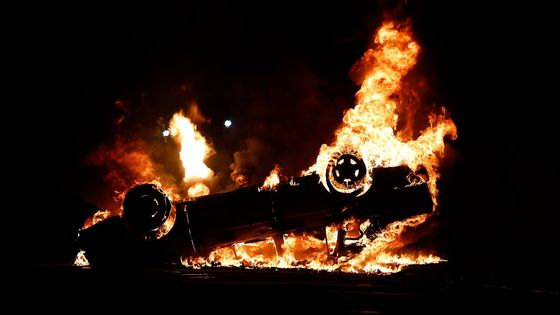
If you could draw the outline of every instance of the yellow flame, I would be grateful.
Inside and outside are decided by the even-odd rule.
[[[205,160],[214,153],[213,149],[209,145],[204,137],[197,129],[196,125],[192,123],[190,119],[184,116],[182,112],[178,112],[172,117],[169,130],[171,136],[180,146],[180,157],[185,173],[183,181],[188,184],[195,184],[195,186],[189,188],[188,193],[190,197],[205,195],[209,193],[209,188],[200,181],[211,178],[215,173],[205,164]]]
[[[275,165],[274,169],[271,171],[269,175],[265,180],[263,184],[260,188],[262,190],[267,190],[271,191],[276,189],[276,188],[280,183],[280,174],[281,170],[279,166],[280,165]]]
[[[170,123],[170,134],[173,138],[180,146],[180,158],[182,162],[185,173],[183,181],[188,182],[192,180],[209,178],[213,175],[213,171],[204,163],[205,159],[209,157],[213,152],[211,148],[207,143],[205,138],[201,135],[196,126],[191,122],[189,118],[185,117],[182,112],[174,114]]]

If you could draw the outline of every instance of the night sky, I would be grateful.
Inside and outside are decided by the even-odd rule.
[[[459,138],[449,144],[448,157],[442,162],[440,247],[461,269],[484,273],[494,269],[520,272],[529,267],[553,271],[551,260],[560,244],[558,234],[557,168],[558,162],[556,120],[552,112],[558,101],[553,77],[558,73],[552,24],[546,8],[508,5],[492,7],[470,1],[452,4],[412,1],[406,3],[370,1],[341,2],[306,5],[295,2],[224,4],[192,3],[118,6],[94,4],[78,6],[20,8],[8,34],[11,57],[8,61],[9,89],[16,95],[8,106],[16,110],[4,116],[4,120],[17,126],[6,129],[10,182],[15,191],[5,195],[13,205],[3,210],[21,222],[21,228],[7,221],[3,263],[66,262],[75,255],[74,239],[76,230],[95,208],[95,193],[108,187],[99,187],[99,172],[84,163],[89,153],[101,144],[110,144],[114,136],[115,100],[125,100],[133,110],[132,128],[145,137],[156,131],[158,117],[167,122],[174,112],[195,100],[211,122],[201,127],[222,154],[231,158],[236,150],[254,153],[261,168],[252,170],[254,178],[262,178],[277,162],[292,175],[311,164],[321,143],[329,141],[345,110],[353,105],[357,86],[348,72],[367,48],[373,33],[385,16],[411,19],[414,33],[423,48],[416,71],[429,86],[423,102],[447,107],[458,127]],[[231,160],[213,161],[217,170],[227,172]],[[222,128],[225,118],[234,120],[231,130]]]

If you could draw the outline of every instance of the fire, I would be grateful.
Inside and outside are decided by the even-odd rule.
[[[171,211],[169,215],[163,224],[157,229],[155,237],[157,239],[159,239],[166,235],[170,232],[174,225],[176,220],[176,216],[177,216],[175,207],[172,207]],[[172,203],[172,197],[168,192],[167,195],[170,199]]]
[[[232,179],[236,185],[236,186],[241,187],[245,187],[247,186],[249,181],[247,177],[245,175],[238,173],[235,172],[231,174]]]
[[[116,214],[108,210],[99,210],[90,217],[85,221],[83,226],[82,229],[86,229]]]
[[[336,259],[330,255],[327,246],[337,240],[330,240],[324,241],[306,233],[299,235],[292,233],[283,235],[284,242],[280,251],[276,249],[274,241],[271,237],[261,241],[246,243],[240,243],[214,250],[207,258],[186,259],[182,262],[189,267],[212,266],[218,264],[225,266],[243,266],[259,268],[283,268],[310,269],[356,273],[360,272],[386,274],[400,271],[406,266],[416,264],[431,264],[443,261],[444,260],[430,253],[426,254],[406,248],[407,242],[400,237],[405,230],[409,230],[422,224],[426,219],[426,215],[419,215],[403,221],[394,222],[378,233],[377,238],[371,239],[364,235],[355,242],[361,249],[360,254],[343,256]],[[335,235],[338,227],[330,225],[327,229],[327,234]],[[354,220],[350,220],[343,225],[352,224]],[[362,225],[366,226],[370,223],[365,221]]]
[[[147,143],[138,139],[125,140],[121,136],[117,135],[112,146],[101,146],[89,156],[87,163],[94,166],[103,167],[110,169],[105,176],[105,181],[109,183],[116,196],[127,190],[134,184],[138,182],[143,182],[155,180],[159,180],[158,171],[156,165],[148,153]],[[117,197],[115,205],[121,201]]]
[[[414,185],[421,181],[428,183],[434,204],[434,210],[437,205],[437,187],[439,159],[444,155],[444,138],[457,138],[456,127],[444,109],[427,117],[429,125],[414,139],[409,124],[399,129],[399,115],[408,104],[401,102],[399,96],[406,93],[403,79],[416,63],[421,48],[414,39],[409,25],[389,21],[382,24],[375,36],[375,46],[366,51],[359,63],[363,76],[361,87],[356,94],[356,105],[344,114],[343,121],[334,134],[334,140],[330,145],[322,144],[315,162],[304,174],[317,173],[323,185],[329,190],[326,180],[327,169],[333,158],[349,153],[358,157],[364,161],[368,169],[406,165],[415,173],[425,168],[428,176],[411,174],[410,184]],[[347,272],[390,273],[399,271],[407,265],[436,263],[443,260],[432,253],[420,251],[410,247],[419,237],[404,237],[425,225],[430,215],[420,215],[405,220],[391,223],[372,237],[363,233],[373,222],[350,219],[340,224],[325,227],[325,231],[286,234],[249,243],[239,243],[213,250],[208,257],[189,257],[182,261],[185,265],[196,268],[203,266],[243,266],[265,268],[307,268],[319,270]],[[189,198],[208,195],[210,191],[207,183],[215,174],[204,162],[215,152],[193,122],[194,116],[187,117],[179,111],[172,118],[163,136],[171,136],[181,149],[179,154],[184,171],[183,183]],[[120,141],[115,150],[99,155],[100,164],[115,165],[114,169],[126,171],[112,173],[107,177],[118,183],[118,196],[140,181],[160,180],[155,164],[137,143]],[[260,190],[275,190],[280,183],[280,169],[277,164],[262,185]],[[114,211],[100,211],[87,221],[86,228],[112,215],[119,214],[122,209]],[[341,243],[361,250],[342,252],[335,258],[334,248]],[[232,177],[238,186],[247,186],[247,177],[237,173]],[[161,231],[164,236],[171,228],[176,215],[173,211],[172,219],[165,223]],[[172,184],[164,183],[164,187],[173,187],[170,197],[177,198],[177,191],[183,191]],[[76,264],[82,263],[86,256],[81,251],[76,259]],[[339,240],[341,228],[350,239]],[[364,185],[371,185],[374,179],[368,177]]]
[[[85,251],[81,250],[77,253],[73,265],[76,266],[85,267],[90,265],[90,264],[85,255]]]
[[[189,188],[187,192],[189,197],[192,198],[208,195],[210,192],[209,188],[204,184],[202,183],[198,183]]]
[[[355,152],[372,168],[406,165],[416,172],[423,165],[428,172],[430,188],[435,205],[437,194],[436,181],[438,177],[436,169],[439,161],[439,155],[443,154],[445,136],[455,138],[457,133],[456,128],[452,120],[447,117],[445,110],[429,117],[430,127],[422,131],[417,139],[406,141],[400,137],[397,128],[399,103],[396,97],[402,89],[402,79],[416,63],[421,48],[413,39],[409,25],[389,21],[384,23],[378,31],[375,40],[376,47],[368,49],[359,62],[367,71],[361,87],[356,95],[357,105],[345,113],[342,125],[335,131],[335,141],[330,145],[322,145],[315,164],[308,169],[307,173],[315,172],[319,174],[324,186],[328,189],[325,179],[325,174],[332,157],[347,152]]]
[[[159,176],[162,172],[150,155],[146,143],[138,139],[126,141],[118,134],[112,147],[101,146],[89,157],[89,163],[96,166],[104,166],[110,169],[105,178],[113,189],[114,195],[111,210],[100,210],[85,221],[82,229],[88,228],[112,216],[121,215],[123,210],[121,205],[127,191],[138,184],[147,183],[153,183],[160,187],[165,187],[166,194],[173,199],[181,199],[180,188],[166,176]],[[164,135],[171,136],[180,145],[180,157],[185,173],[182,181],[189,186],[187,193],[190,198],[206,195],[210,193],[210,189],[202,181],[209,179],[213,176],[213,171],[205,165],[204,160],[214,152],[189,118],[185,117],[182,112],[178,112],[172,117],[169,128]],[[175,220],[174,213],[158,233],[164,235],[170,230]],[[193,106],[189,111],[196,119],[203,121],[197,107]],[[119,120],[120,125],[123,120]]]
[[[414,171],[426,168],[429,177],[413,176],[414,181],[424,181],[428,183],[435,208],[437,204],[437,168],[444,151],[444,138],[457,138],[457,128],[444,109],[429,116],[429,127],[422,131],[416,139],[411,139],[411,131],[397,129],[399,118],[398,111],[403,105],[398,98],[403,88],[402,79],[416,63],[420,48],[419,44],[414,40],[409,25],[389,21],[382,24],[375,37],[375,47],[367,50],[359,62],[365,73],[360,90],[356,93],[356,106],[345,113],[342,125],[335,131],[335,139],[331,145],[322,145],[315,163],[304,174],[317,173],[326,189],[326,171],[332,159],[346,153],[351,153],[360,157],[370,169],[405,165]],[[443,260],[432,253],[422,253],[415,249],[408,249],[407,245],[418,239],[407,240],[402,236],[405,231],[413,230],[426,222],[430,215],[419,215],[403,221],[393,222],[377,233],[375,238],[368,238],[365,234],[352,241],[362,249],[358,254],[348,253],[334,258],[330,254],[335,247],[338,228],[346,229],[347,236],[372,224],[368,221],[359,224],[352,219],[339,226],[326,227],[325,240],[306,234],[284,234],[282,248],[278,249],[272,238],[250,243],[240,243],[214,250],[207,258],[185,259],[183,264],[193,267],[220,265],[225,266],[272,267],[289,268],[308,268],[330,271],[380,273],[390,273],[399,271],[407,265],[437,263]],[[270,189],[279,183],[278,171],[275,167],[261,188]],[[370,179],[364,185],[372,185]]]
[[[119,204],[122,205],[111,210],[99,210],[85,220],[81,230],[87,229],[92,226],[109,218],[116,216],[121,216],[123,211],[122,204],[125,196],[128,189],[140,184],[147,183],[151,183],[161,187],[163,186],[161,182],[155,179],[150,181],[140,179],[136,179],[138,180],[131,181],[127,188],[121,191],[114,191],[115,195],[113,199]],[[177,194],[173,189],[169,189],[164,191],[171,199],[178,198]],[[162,231],[166,230],[165,234],[170,230],[170,226],[169,228],[163,228]],[[175,216],[173,214],[172,222],[176,221],[175,220]]]
[[[160,176],[161,172],[156,163],[148,153],[145,142],[138,140],[125,141],[117,134],[114,145],[110,147],[101,147],[90,156],[90,163],[99,166],[107,166],[112,170],[104,177],[114,189],[114,202],[119,205],[111,210],[100,210],[85,221],[82,229],[86,229],[100,222],[113,216],[122,215],[123,210],[122,205],[126,192],[131,188],[144,183],[151,183],[161,187],[170,199],[181,199],[179,193],[180,189],[169,179],[162,183],[166,176]],[[171,136],[180,145],[180,157],[185,173],[183,180],[189,186],[187,194],[191,198],[210,194],[210,189],[201,181],[210,179],[213,175],[213,171],[204,164],[204,160],[214,152],[207,143],[205,138],[197,131],[197,127],[181,112],[177,112],[170,121],[170,128],[163,132],[164,137]],[[176,218],[176,211],[173,207],[170,214],[163,224],[155,232],[155,238],[158,239],[166,235],[173,228]],[[80,251],[77,255],[74,264],[81,266],[89,265],[84,251]],[[197,106],[191,106],[190,113],[196,120],[205,121]],[[116,121],[116,125],[123,124],[124,116]],[[119,105],[124,103],[116,102],[117,108],[120,109]]]
[[[88,160],[89,165],[107,167],[111,170],[105,175],[105,180],[109,183],[113,193],[113,198],[105,206],[110,209],[103,210],[99,210],[84,222],[82,229],[88,228],[110,217],[122,214],[122,203],[126,191],[138,184],[146,182],[154,182],[161,187],[160,178],[157,174],[157,169],[154,162],[146,152],[146,144],[140,140],[134,140],[126,141],[118,135],[111,147],[101,146],[91,154]]]
[[[263,184],[260,188],[262,190],[275,190],[276,188],[280,183],[280,174],[281,170],[279,166],[280,165],[275,165],[274,169],[271,171],[269,175],[265,180]]]
[[[180,146],[180,157],[185,173],[182,181],[188,184],[195,184],[188,191],[189,198],[209,194],[209,188],[200,181],[211,178],[215,173],[205,164],[205,160],[214,153],[204,137],[197,129],[196,125],[192,123],[190,119],[184,116],[182,112],[178,112],[172,117],[169,130],[171,136]]]

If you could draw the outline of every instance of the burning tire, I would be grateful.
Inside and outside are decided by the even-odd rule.
[[[326,181],[329,191],[347,195],[356,196],[362,195],[370,189],[373,177],[371,169],[369,169],[364,161],[355,153],[342,153],[332,157],[326,171]]]
[[[165,192],[159,187],[153,184],[141,184],[129,190],[127,193],[123,203],[123,220],[132,235],[136,238],[149,240],[150,239],[156,239],[161,237],[162,229],[170,218],[174,217],[172,212],[174,209],[171,201]]]

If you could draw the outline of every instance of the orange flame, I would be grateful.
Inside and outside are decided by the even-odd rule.
[[[262,190],[267,190],[271,191],[276,190],[276,188],[280,183],[280,174],[281,170],[279,166],[280,165],[275,165],[274,169],[270,172],[269,176],[266,178],[263,184],[259,189]]]
[[[429,127],[421,132],[419,137],[412,139],[409,131],[397,130],[398,116],[397,109],[405,104],[399,104],[397,96],[403,87],[402,79],[416,63],[421,47],[414,41],[409,25],[387,21],[380,27],[375,37],[375,47],[367,50],[360,62],[365,74],[360,90],[356,94],[357,105],[345,113],[342,125],[335,131],[335,141],[330,145],[323,144],[315,163],[304,174],[317,173],[326,189],[326,170],[332,158],[350,152],[361,157],[369,168],[406,165],[416,172],[423,166],[427,171],[428,177],[414,176],[414,181],[428,182],[435,208],[437,204],[437,193],[436,182],[438,178],[437,167],[444,152],[444,137],[457,138],[456,127],[443,108],[440,113],[429,115]],[[325,240],[306,234],[284,234],[282,248],[278,251],[272,238],[250,243],[239,243],[215,250],[206,258],[190,258],[183,261],[185,265],[193,267],[209,266],[219,264],[226,266],[270,267],[293,268],[308,268],[331,271],[381,273],[397,272],[407,265],[437,263],[443,260],[432,253],[425,253],[405,248],[413,241],[401,237],[404,231],[413,230],[424,224],[430,215],[420,215],[401,221],[393,222],[371,239],[364,234],[353,242],[362,248],[359,254],[349,254],[334,258],[329,253],[334,249],[338,228],[344,228],[349,235],[358,229],[363,230],[371,223],[367,221],[360,225],[354,220],[345,221],[341,227],[333,226],[327,227]],[[274,169],[262,187],[274,187],[269,184],[280,181]],[[371,186],[371,179],[365,184]]]
[[[106,167],[110,170],[105,177],[106,181],[110,183],[113,189],[119,193],[128,189],[135,182],[142,182],[154,180],[159,180],[155,163],[147,152],[146,143],[138,139],[128,140],[124,140],[118,135],[111,147],[102,146],[92,153],[87,162],[92,165]]]
[[[112,147],[101,146],[89,156],[88,162],[95,166],[107,167],[110,171],[105,175],[105,179],[110,185],[113,191],[113,200],[109,201],[106,205],[108,209],[98,211],[86,220],[83,225],[82,229],[88,228],[110,217],[122,214],[122,203],[126,191],[135,185],[147,182],[152,182],[162,187],[158,173],[154,162],[146,151],[146,144],[140,140],[135,140],[125,141],[121,137],[117,136]],[[171,195],[175,196],[172,189]],[[165,185],[171,187],[173,185]]]
[[[398,118],[397,109],[399,105],[395,96],[400,92],[402,79],[416,63],[420,47],[413,39],[409,25],[387,21],[380,27],[375,38],[376,47],[367,50],[360,62],[366,69],[366,75],[356,96],[357,102],[356,106],[345,113],[343,123],[335,133],[335,141],[330,145],[322,145],[315,164],[308,169],[307,173],[316,172],[327,189],[325,172],[332,157],[345,152],[356,152],[371,168],[407,165],[414,171],[423,166],[427,169],[429,176],[429,184],[435,204],[437,193],[436,185],[437,175],[436,168],[439,162],[438,154],[443,154],[445,136],[456,138],[456,127],[444,110],[439,114],[433,114],[429,117],[430,127],[423,131],[417,139],[405,141],[396,133]]]
[[[180,189],[166,176],[159,176],[161,170],[147,152],[146,143],[140,140],[125,141],[117,135],[114,145],[110,147],[102,146],[91,155],[89,163],[98,166],[107,166],[110,170],[105,178],[113,187],[115,195],[111,210],[100,210],[85,221],[82,230],[110,217],[122,214],[122,203],[127,190],[139,184],[151,182],[161,187],[165,187],[166,194],[173,199],[181,199],[178,193]],[[187,191],[188,196],[192,198],[209,194],[210,190],[202,181],[212,177],[214,172],[204,164],[204,160],[214,152],[207,143],[205,138],[197,131],[197,127],[179,111],[171,119],[169,133],[180,146],[180,157],[185,173],[183,180],[189,187]],[[157,233],[164,236],[171,228],[175,220],[174,212]],[[199,121],[205,121],[199,111],[193,106],[189,111]],[[168,181],[163,181],[164,177]]]
[[[394,222],[378,233],[376,239],[370,239],[365,235],[356,241],[362,249],[360,254],[339,257],[335,259],[328,254],[327,247],[332,240],[325,241],[305,233],[301,235],[292,233],[284,235],[281,254],[277,254],[275,244],[272,238],[250,243],[240,243],[214,250],[207,258],[191,258],[183,260],[183,264],[190,267],[213,266],[217,264],[224,266],[241,266],[265,268],[304,268],[329,271],[377,273],[385,274],[399,271],[406,266],[414,264],[429,264],[441,262],[442,259],[432,254],[426,254],[413,250],[402,249],[407,243],[399,237],[403,231],[417,227],[425,221],[427,215],[419,215],[403,221]],[[326,228],[331,235],[336,235],[337,227],[331,226]],[[342,225],[352,224],[352,220]],[[369,225],[368,220],[361,225]]]
[[[116,214],[108,210],[99,210],[86,220],[83,225],[82,229],[86,229]]]
[[[210,189],[204,184],[202,183],[198,183],[189,188],[187,192],[189,197],[192,198],[208,195],[210,193]]]
[[[172,118],[170,125],[170,134],[173,138],[180,146],[180,157],[185,173],[183,181],[188,184],[195,184],[188,191],[189,198],[209,194],[210,190],[206,185],[201,182],[212,177],[214,173],[204,162],[208,157],[214,153],[213,149],[209,145],[204,137],[197,129],[196,125],[192,123],[190,119],[184,116],[182,112],[178,112]]]

